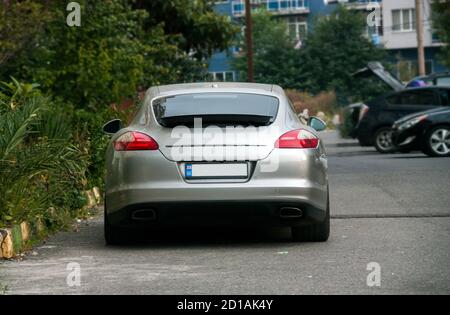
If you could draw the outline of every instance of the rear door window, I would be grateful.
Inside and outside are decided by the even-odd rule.
[[[441,89],[439,94],[440,94],[441,105],[446,106],[450,106],[450,90],[445,89]]]
[[[441,77],[436,79],[436,85],[443,86],[450,86],[450,77]]]
[[[411,91],[407,91],[391,96],[387,98],[388,102],[393,105],[411,105],[432,106],[436,106],[438,105],[436,101],[434,91],[432,90],[413,90]]]
[[[217,93],[203,93],[187,94],[165,97],[158,99],[153,102],[153,107],[156,119],[161,126],[172,127],[179,125],[193,126],[195,118],[201,118],[203,124],[227,125],[269,125],[275,121],[279,107],[279,100],[275,97],[265,95],[238,93]]]

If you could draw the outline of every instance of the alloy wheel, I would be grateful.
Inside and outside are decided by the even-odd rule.
[[[450,130],[449,130],[445,128],[441,128],[437,129],[431,134],[430,139],[430,146],[434,153],[438,155],[448,155],[450,152]]]
[[[376,139],[378,147],[383,151],[386,152],[392,151],[394,147],[392,139],[392,136],[393,134],[391,130],[383,130],[379,132]]]

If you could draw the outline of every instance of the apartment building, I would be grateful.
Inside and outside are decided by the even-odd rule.
[[[309,3],[315,0],[251,0],[252,9],[258,9],[263,8],[277,17],[285,20],[289,31],[292,36],[296,37],[300,45],[302,40],[308,32],[310,9]],[[230,60],[239,49],[232,46],[228,51],[218,53],[213,56],[209,63],[209,71],[212,80],[219,81],[233,81],[237,80],[237,74],[232,68]],[[229,0],[227,1],[220,1],[216,2],[216,12],[227,15],[236,20],[243,19],[245,15],[245,0]]]
[[[384,0],[382,4],[382,9],[384,28],[384,35],[381,40],[386,50],[388,50],[391,60],[396,66],[397,75],[401,80],[406,81],[417,74],[418,70],[417,55],[417,40],[416,23],[415,0]],[[427,73],[448,71],[438,60],[437,55],[443,44],[439,40],[433,31],[431,20],[431,12],[430,1],[422,0],[422,5],[424,32],[424,41],[425,49],[426,69]]]
[[[377,26],[368,26],[366,32],[368,39],[386,49],[390,60],[395,66],[396,74],[401,80],[406,81],[417,75],[418,70],[417,63],[417,45],[415,0],[252,0],[252,9],[263,7],[277,17],[285,20],[289,33],[296,37],[300,43],[307,33],[313,31],[313,20],[319,16],[326,16],[335,9],[338,4],[344,5],[350,9],[364,11],[370,14],[375,6],[379,5],[379,17]],[[425,35],[425,41],[426,69],[427,73],[447,71],[445,67],[439,63],[437,55],[442,44],[433,32],[430,15],[431,14],[430,1],[422,0]],[[237,49],[231,48],[226,52],[222,52],[214,55],[209,62],[209,70],[212,80],[221,81],[233,81],[238,80],[236,73],[232,68],[230,61]],[[216,2],[216,11],[237,20],[243,18],[245,14],[245,0],[228,0]]]

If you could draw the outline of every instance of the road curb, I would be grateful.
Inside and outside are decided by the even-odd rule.
[[[29,247],[32,239],[40,240],[46,236],[46,226],[42,218],[37,217],[31,222],[26,221],[8,228],[0,228],[0,259],[11,259],[18,255]],[[101,202],[100,188],[96,187],[85,192],[87,199],[87,203],[86,207],[91,208],[98,206]],[[50,211],[55,211],[55,209],[50,209]]]
[[[28,244],[30,240],[32,232],[31,229],[31,225],[27,222],[22,222],[21,224],[15,225],[11,228],[6,228],[0,229],[0,258],[6,259],[10,259],[21,252]]]
[[[102,201],[100,190],[98,187],[95,187],[91,189],[84,192],[87,199],[87,203],[86,207],[90,208],[98,206]]]

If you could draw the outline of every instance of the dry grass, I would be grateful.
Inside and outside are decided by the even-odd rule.
[[[310,115],[317,115],[317,113],[322,112],[328,115],[332,115],[335,110],[337,101],[335,92],[322,92],[318,95],[314,96],[310,94],[293,90],[287,90],[287,94],[289,98],[293,104],[298,113],[302,113],[306,109],[308,109]]]

